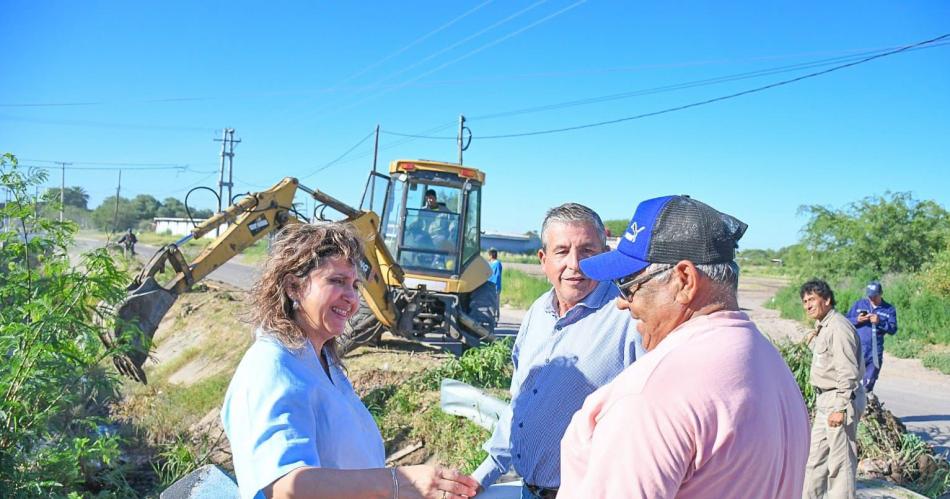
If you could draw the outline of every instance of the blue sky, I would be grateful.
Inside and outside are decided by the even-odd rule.
[[[741,248],[777,248],[795,242],[805,219],[797,213],[800,205],[819,204],[837,207],[891,189],[950,206],[950,118],[950,44],[906,52],[766,91],[668,114],[557,134],[500,139],[485,137],[574,126],[634,116],[728,95],[821,70],[870,54],[950,33],[950,2],[618,2],[578,0],[426,2],[95,2],[40,2],[0,0],[0,150],[15,153],[25,165],[51,165],[44,161],[71,161],[65,184],[85,187],[94,207],[115,191],[118,171],[77,169],[122,167],[122,196],[182,197],[192,186],[216,186],[222,128],[236,128],[235,191],[260,190],[288,176],[356,205],[372,162],[372,139],[364,141],[340,161],[332,162],[380,125],[383,131],[453,137],[459,113],[467,115],[474,138],[464,162],[487,171],[482,228],[514,232],[537,230],[546,208],[571,200],[589,205],[607,219],[630,218],[639,200],[674,193],[689,194],[750,224]],[[397,158],[456,160],[454,140],[408,139],[384,133],[380,140],[380,167]],[[654,89],[778,68],[783,72],[659,92]],[[584,100],[597,102],[491,117],[496,114]],[[146,170],[145,164],[188,165],[182,170]],[[215,203],[206,194],[196,193],[191,202],[202,208]],[[819,61],[822,65],[792,71],[789,66]]]

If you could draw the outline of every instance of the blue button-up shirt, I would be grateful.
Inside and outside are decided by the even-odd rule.
[[[560,318],[553,288],[532,304],[521,325],[513,350],[514,372],[511,387],[511,411],[508,417],[501,417],[484,449],[490,454],[472,475],[486,488],[512,466],[527,484],[555,488],[560,485],[560,441],[575,412],[580,409],[586,397],[600,387],[608,383],[643,353],[641,337],[636,329],[636,323],[627,311],[617,309],[613,301],[620,292],[612,282],[601,282],[590,294]]]
[[[884,333],[894,335],[897,331],[897,318],[896,309],[889,303],[881,299],[881,306],[875,307],[867,297],[855,301],[848,313],[847,317],[855,327],[861,340],[862,352],[866,364],[873,363],[873,348],[872,341],[876,341],[878,345],[878,355],[883,355]],[[878,315],[879,322],[876,326],[876,336],[872,332],[872,324],[868,321],[858,324],[857,320],[860,309]]]

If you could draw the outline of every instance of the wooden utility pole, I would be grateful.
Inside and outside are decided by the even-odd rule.
[[[114,215],[113,228],[113,233],[118,232],[117,225],[117,218],[119,206],[120,193],[121,187],[121,174],[123,170],[119,169],[118,174],[118,181],[116,195]]]
[[[61,166],[61,187],[60,200],[61,204],[60,209],[60,214],[59,221],[62,222],[64,221],[64,207],[65,177],[65,166],[68,164],[64,162],[58,162]]]

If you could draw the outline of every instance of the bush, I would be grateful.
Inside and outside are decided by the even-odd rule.
[[[102,361],[110,354],[100,343],[96,319],[109,319],[96,305],[102,301],[114,303],[123,296],[127,278],[102,249],[83,256],[81,270],[71,267],[66,251],[76,230],[76,224],[38,217],[37,201],[27,193],[46,180],[46,172],[22,172],[14,156],[7,154],[0,158],[0,181],[13,198],[0,208],[0,219],[13,222],[0,233],[0,351],[5,356],[0,365],[0,497],[41,496],[92,493],[107,489],[119,495],[132,495],[117,463],[120,440],[106,420],[104,406],[116,397],[118,383],[112,371],[101,368]]]
[[[950,246],[939,253],[929,262],[925,265],[919,274],[919,277],[925,289],[931,293],[945,299],[950,299]]]

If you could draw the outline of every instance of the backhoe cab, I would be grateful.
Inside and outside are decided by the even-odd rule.
[[[477,346],[483,341],[492,341],[497,315],[497,296],[494,286],[488,282],[490,267],[480,254],[480,223],[481,189],[486,177],[479,170],[454,164],[423,160],[396,160],[391,163],[388,175],[371,173],[360,209],[380,212],[380,235],[387,249],[404,273],[401,283],[391,273],[383,272],[401,315],[394,333],[404,336],[445,345],[459,353],[466,346]],[[383,330],[368,317],[362,322],[358,316],[341,340],[342,344],[370,342],[377,339]]]

